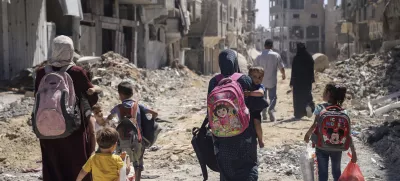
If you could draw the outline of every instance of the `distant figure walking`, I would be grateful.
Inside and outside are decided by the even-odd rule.
[[[254,63],[254,66],[258,66],[264,68],[264,76],[262,84],[264,85],[266,90],[266,94],[264,94],[265,98],[269,97],[270,105],[268,109],[268,113],[271,121],[275,121],[275,117],[274,115],[277,98],[277,74],[278,68],[282,75],[282,79],[285,80],[286,76],[284,68],[284,64],[282,60],[280,55],[276,52],[272,50],[273,46],[273,41],[269,39],[265,41],[264,47],[265,45],[265,50],[262,51],[262,54],[257,57]],[[266,114],[267,110],[265,109],[263,112],[263,119],[267,121],[267,116]]]
[[[307,51],[304,43],[297,43],[297,53],[293,60],[292,67],[290,86],[293,89],[293,94],[294,118],[298,120],[305,116],[312,117],[312,112],[314,107],[313,103],[312,90],[312,84],[315,82],[314,77],[314,61],[311,55]]]

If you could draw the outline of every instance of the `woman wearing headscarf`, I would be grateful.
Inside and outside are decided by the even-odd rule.
[[[226,138],[214,137],[214,148],[220,172],[220,181],[254,181],[258,180],[257,151],[257,147],[256,134],[253,121],[250,121],[248,128],[240,135],[233,137]],[[221,73],[224,77],[228,77],[236,73],[240,73],[237,57],[234,51],[228,49],[220,53],[219,58],[219,64]],[[238,81],[238,82],[243,90],[250,90],[252,82],[250,77],[244,74]],[[218,83],[216,77],[215,77],[210,80],[208,90],[208,94],[215,88]]]
[[[42,155],[42,163],[43,181],[75,181],[82,167],[86,162],[90,155],[94,150],[91,137],[94,134],[89,132],[88,124],[90,115],[81,117],[82,121],[81,127],[69,136],[65,138],[55,139],[40,139],[40,144]],[[73,42],[68,36],[59,36],[54,39],[52,49],[52,56],[48,63],[55,72],[66,66],[73,65],[67,72],[73,81],[75,92],[80,101],[84,98],[92,106],[97,103],[98,98],[96,94],[91,96],[87,95],[86,91],[93,86],[88,78],[85,70],[78,66],[74,66],[73,59],[74,49]],[[41,79],[46,75],[45,70],[43,66],[36,71],[35,92],[37,92]],[[84,179],[87,181],[91,180],[91,176],[88,176]]]
[[[312,94],[312,85],[314,82],[314,61],[311,55],[307,51],[304,43],[297,43],[297,53],[293,60],[292,65],[292,71],[290,85],[293,91],[293,95],[294,115],[295,119],[300,119],[306,116],[312,116],[313,99]]]

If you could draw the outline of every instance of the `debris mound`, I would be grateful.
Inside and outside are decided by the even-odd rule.
[[[385,158],[387,162],[386,164],[396,167],[400,166],[400,152],[397,150],[400,150],[400,119],[392,122],[386,122],[379,126],[369,128],[363,131],[361,138],[365,143],[370,144],[375,151],[380,155]]]
[[[353,98],[360,100],[367,98],[375,99],[375,98],[389,94],[400,90],[400,55],[399,57],[400,47],[392,49],[388,54],[371,54],[367,52],[353,55],[350,59],[336,62],[333,68],[327,71],[333,80],[344,85],[348,88],[348,93],[352,95]]]

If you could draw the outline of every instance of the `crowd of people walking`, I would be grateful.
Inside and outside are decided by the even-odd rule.
[[[108,117],[104,117],[101,106],[97,105],[100,89],[92,85],[90,77],[84,69],[74,64],[72,60],[74,51],[73,42],[69,37],[59,36],[54,39],[51,59],[46,66],[36,69],[35,91],[36,99],[32,120],[33,130],[39,139],[42,153],[43,181],[104,180],[119,180],[130,173],[130,160],[135,168],[135,176],[131,180],[140,180],[143,167],[143,155],[145,148],[154,143],[154,138],[149,140],[148,126],[150,122],[144,114],[150,113],[154,121],[158,113],[145,107],[132,98],[134,90],[132,83],[123,82],[118,85],[118,93],[121,103],[115,106]],[[195,149],[201,164],[206,159],[213,159],[222,181],[257,181],[258,177],[257,144],[261,149],[269,138],[263,139],[262,120],[276,121],[278,73],[279,70],[284,81],[286,78],[285,67],[279,54],[273,51],[273,40],[266,40],[265,49],[257,58],[249,71],[249,75],[241,74],[236,53],[228,48],[219,54],[219,66],[222,73],[209,80],[207,103],[207,116],[203,124],[208,124],[211,139],[202,139],[211,142],[214,154],[206,158],[201,149]],[[312,85],[315,81],[313,60],[303,43],[298,43],[296,56],[293,61],[290,84],[293,94],[294,119],[298,120],[306,116],[310,117],[314,114],[315,120],[304,138],[305,142],[311,140],[315,146],[318,160],[319,181],[328,181],[328,162],[331,157],[334,180],[338,180],[341,172],[340,168],[341,152],[350,148],[353,154],[353,163],[358,160],[350,134],[350,122],[346,112],[342,107],[347,88],[334,84],[328,84],[323,95],[325,102],[314,106],[312,94]],[[153,129],[151,134],[158,134],[159,130]]]

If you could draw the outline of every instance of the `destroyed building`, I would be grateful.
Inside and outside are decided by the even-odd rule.
[[[324,53],[324,42],[325,36],[324,23],[325,19],[324,10],[324,2],[319,0],[270,0],[270,22],[272,37],[274,41],[274,48],[278,50],[287,65],[291,65],[291,61],[296,53],[296,43],[301,42],[305,43],[309,52],[312,53]]]
[[[24,69],[40,63],[48,58],[51,46],[51,41],[57,34],[63,34],[72,37],[76,48],[79,48],[79,31],[80,17],[82,17],[82,12],[80,8],[80,2],[77,0],[70,0],[67,4],[66,0],[54,1],[47,0],[24,1],[18,1],[2,0],[0,4],[1,17],[0,22],[1,29],[0,30],[1,34],[0,38],[1,42],[0,49],[0,80],[6,79],[10,79]]]
[[[99,56],[109,51],[114,51],[126,57],[133,63],[140,67],[156,69],[182,57],[181,39],[188,34],[191,22],[190,18],[192,12],[188,11],[190,4],[185,0],[60,0],[10,1],[2,0],[1,7],[2,45],[0,79],[10,79],[24,69],[38,64],[48,59],[52,40],[55,36],[62,35],[70,36],[74,41],[76,52],[85,56]]]
[[[385,41],[392,41],[400,38],[400,15],[400,11],[398,8],[400,1],[386,0],[343,0],[341,5],[342,15],[341,21],[339,21],[337,30],[336,31],[338,46],[341,50],[339,53],[345,58],[354,53],[362,53],[366,51],[371,52],[377,52],[381,50],[381,48]],[[346,53],[346,56],[342,55]],[[387,51],[388,49],[383,48]]]
[[[265,40],[270,39],[271,39],[271,31],[265,28],[265,27],[260,26],[256,28],[255,43],[255,47],[257,51],[261,51],[265,48],[264,47]]]
[[[201,12],[195,16],[199,17],[192,24],[188,36],[183,40],[183,44],[189,48],[185,52],[186,57],[184,64],[193,70],[206,74],[219,72],[218,59],[218,55],[222,49],[229,48],[239,50],[239,52],[246,52],[246,45],[252,45],[253,38],[250,37],[254,35],[255,23],[255,0],[208,0],[198,1],[192,0],[196,3],[201,3],[201,5],[196,5],[199,9],[194,12]],[[246,43],[245,40],[249,40]]]
[[[338,33],[337,29],[338,23],[342,18],[342,10],[338,4],[338,0],[328,0],[326,5],[325,6],[325,54],[330,60],[334,60],[337,58],[338,54]]]

